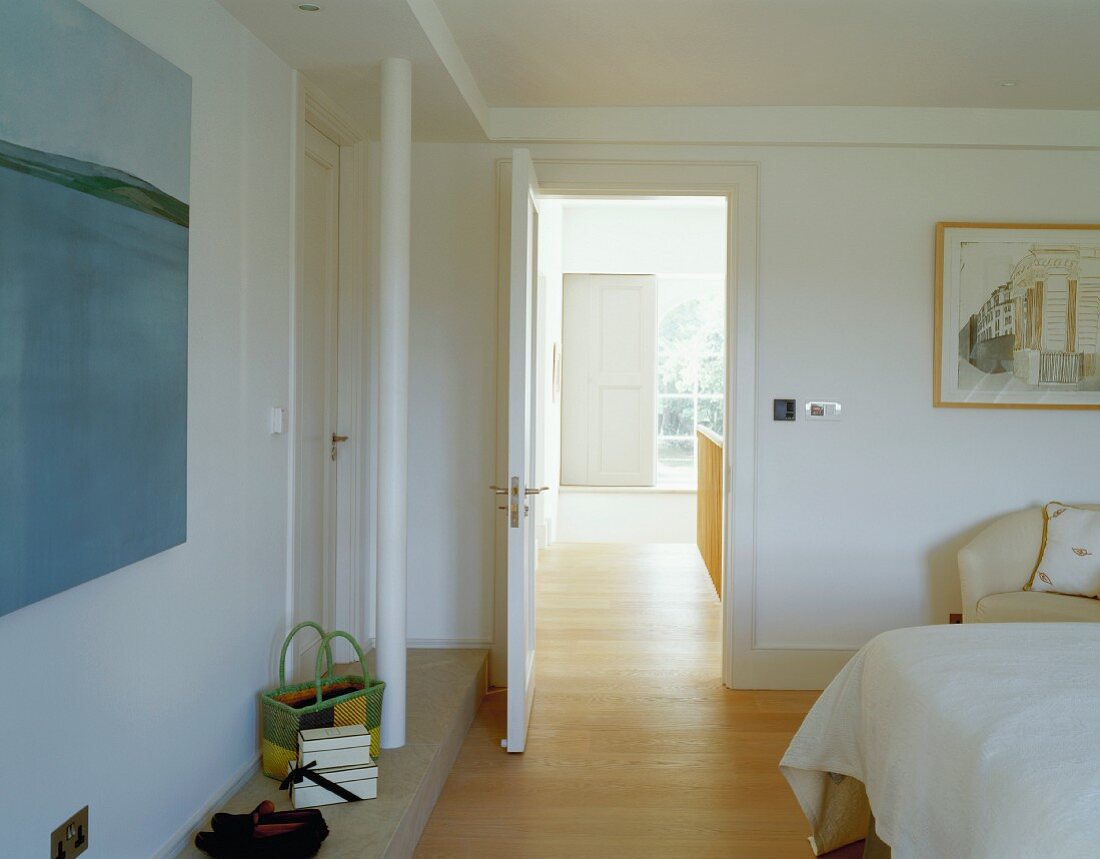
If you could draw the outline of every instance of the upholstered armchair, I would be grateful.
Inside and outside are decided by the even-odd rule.
[[[1029,581],[1037,562],[1043,537],[1043,508],[1036,507],[1004,516],[987,527],[959,552],[958,558],[963,604],[963,622],[1080,621],[1100,622],[1100,600],[1054,593],[1025,592],[1023,588]],[[1078,505],[1099,511],[1100,506]]]

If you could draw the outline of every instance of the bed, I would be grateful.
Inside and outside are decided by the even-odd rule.
[[[781,761],[781,768],[812,827],[811,846],[818,855],[864,837],[873,813],[873,830],[865,856],[916,857],[1096,857],[1100,849],[1100,623],[1007,623],[923,627],[884,632],[860,650],[827,688],[807,716]]]

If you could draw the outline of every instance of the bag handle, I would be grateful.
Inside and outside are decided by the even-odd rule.
[[[331,641],[337,638],[343,638],[350,642],[358,658],[362,672],[365,687],[370,684],[370,676],[366,664],[365,658],[357,640],[347,632],[337,630],[326,634],[322,640],[323,646],[329,653],[331,672]],[[320,704],[322,700],[321,675],[321,652],[319,651],[316,658],[315,675],[316,703]]]
[[[318,653],[318,668],[322,650],[327,652],[328,662],[328,671],[331,672],[333,665],[333,660],[331,648],[326,641],[326,633],[318,623],[311,621],[303,621],[295,626],[288,634],[282,646],[279,663],[279,687],[286,686],[285,671],[285,665],[287,652],[292,639],[298,632],[307,627],[315,629],[321,637],[322,645]]]

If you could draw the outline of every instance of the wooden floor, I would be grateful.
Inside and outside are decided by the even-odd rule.
[[[809,858],[808,827],[778,769],[778,761],[817,693],[795,692],[735,692],[724,688],[720,678],[720,606],[694,545],[563,544],[555,546],[542,555],[538,590],[537,691],[526,753],[511,756],[499,748],[505,732],[505,692],[491,691],[479,713],[418,846],[416,857],[704,857]]]

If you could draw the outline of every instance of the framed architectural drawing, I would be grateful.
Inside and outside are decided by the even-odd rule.
[[[946,222],[937,224],[934,371],[934,405],[950,407],[1100,409],[1100,225],[1055,225]]]
[[[4,24],[4,46],[0,57],[0,616],[185,542],[187,505],[187,346],[191,77],[75,0],[0,1]]]

